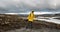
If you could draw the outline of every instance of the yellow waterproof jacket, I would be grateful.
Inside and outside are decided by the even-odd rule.
[[[34,18],[35,18],[34,13],[30,13],[28,16],[28,21],[29,21],[33,22]]]

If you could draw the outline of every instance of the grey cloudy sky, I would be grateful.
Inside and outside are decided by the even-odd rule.
[[[59,11],[60,9],[60,0],[0,0],[0,13],[11,12],[24,12],[25,11],[26,12],[31,10],[40,11],[44,11],[42,12],[46,11],[50,10],[48,11],[52,10],[53,11],[54,10]]]

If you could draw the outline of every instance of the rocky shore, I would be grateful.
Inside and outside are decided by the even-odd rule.
[[[20,15],[12,15],[4,14],[0,14],[0,32],[4,32],[9,30],[13,30],[18,29],[25,27],[28,22],[27,23],[27,19],[23,19]],[[33,24],[33,28],[37,29],[46,28],[55,29],[59,29],[60,31],[60,24],[50,23],[43,21],[34,20]]]

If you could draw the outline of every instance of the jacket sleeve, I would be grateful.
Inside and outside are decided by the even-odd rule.
[[[27,18],[28,20],[30,16],[30,13]]]

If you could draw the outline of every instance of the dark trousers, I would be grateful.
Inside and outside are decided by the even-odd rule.
[[[32,29],[33,28],[32,24],[33,25],[31,21],[28,21],[26,25],[26,28],[28,28]]]

